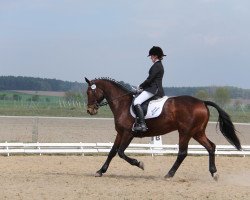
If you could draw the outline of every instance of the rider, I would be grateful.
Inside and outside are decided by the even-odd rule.
[[[138,89],[142,89],[143,90],[135,99],[133,103],[136,116],[139,118],[138,121],[133,128],[134,131],[139,131],[143,132],[147,131],[147,127],[145,121],[144,114],[142,109],[141,104],[150,98],[154,96],[163,97],[164,95],[164,91],[162,86],[162,82],[164,71],[164,69],[161,61],[165,55],[164,55],[163,51],[160,47],[156,46],[153,46],[149,51],[149,55],[153,63],[149,71],[149,74],[147,78],[144,82],[140,84]]]

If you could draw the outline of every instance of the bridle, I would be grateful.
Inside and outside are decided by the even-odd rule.
[[[91,86],[90,84],[91,91],[94,97],[95,97],[95,101],[94,104],[92,104],[94,107],[98,109],[99,107],[104,106],[102,104],[104,103],[100,103],[97,101],[98,97],[96,95],[96,91],[97,87],[95,83],[94,82]]]
[[[96,91],[97,87],[95,83],[92,83],[92,85],[90,85],[91,90],[94,97],[95,97],[95,103],[91,105],[95,105],[93,106],[98,109],[100,107],[108,105],[110,103],[120,99],[121,98],[128,95],[133,93],[133,91],[130,91],[120,96],[113,99],[108,102],[107,101],[105,102],[100,102],[100,103],[96,100],[98,97],[96,95]]]

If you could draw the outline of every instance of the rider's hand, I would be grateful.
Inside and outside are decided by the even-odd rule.
[[[136,89],[136,93],[139,94],[144,90],[138,86]]]
[[[133,92],[137,94],[139,94],[143,91],[142,90],[139,86],[136,88],[132,87]]]

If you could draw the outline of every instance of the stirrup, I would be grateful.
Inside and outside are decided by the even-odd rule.
[[[147,127],[145,123],[140,124],[138,123],[134,123],[132,129],[132,131],[137,132],[146,132],[148,128]]]

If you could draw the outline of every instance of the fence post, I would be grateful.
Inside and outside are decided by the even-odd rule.
[[[154,136],[156,137],[151,137],[151,144],[154,144],[156,146],[162,146],[162,140],[161,136]]]
[[[160,146],[162,146],[162,140],[161,136],[154,136],[156,137],[151,137],[151,144],[153,144],[154,148],[153,146],[152,150],[157,150],[155,149],[160,150],[164,149]],[[153,152],[152,155],[153,156],[154,156]],[[161,155],[163,154],[158,154]]]
[[[34,117],[33,122],[32,138],[32,142],[35,143],[38,141],[38,117]]]
[[[7,156],[10,156],[10,154],[8,150],[9,150],[9,147],[6,145],[6,147],[7,152]],[[9,142],[5,141],[6,144],[8,143]]]

